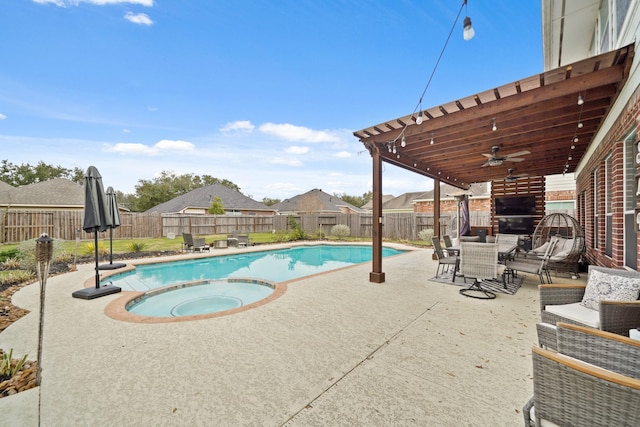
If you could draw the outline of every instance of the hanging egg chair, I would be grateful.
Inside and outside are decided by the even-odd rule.
[[[575,218],[565,213],[553,213],[543,217],[536,227],[532,239],[532,251],[538,253],[544,253],[545,245],[550,241],[552,237],[557,237],[559,240],[553,253],[548,263],[549,270],[555,271],[556,275],[565,274],[571,277],[579,277],[579,272],[578,263],[583,253],[585,246],[585,239],[584,230]]]

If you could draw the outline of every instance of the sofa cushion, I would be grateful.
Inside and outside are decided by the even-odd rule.
[[[560,305],[548,305],[544,308],[548,312],[578,323],[598,329],[600,328],[600,324],[599,311],[584,307],[581,302],[576,302],[576,303]]]
[[[584,296],[581,305],[592,310],[599,310],[600,301],[604,300],[613,301],[633,301],[638,299],[640,292],[640,278],[635,278],[619,276],[602,272],[597,270],[591,270],[589,276]]]

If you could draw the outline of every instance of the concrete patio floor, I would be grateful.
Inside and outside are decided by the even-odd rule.
[[[0,425],[38,426],[38,405],[42,426],[143,426],[212,426],[514,426],[522,424],[521,408],[532,394],[531,346],[537,343],[535,325],[539,317],[537,278],[530,274],[515,296],[501,294],[490,302],[460,296],[459,287],[429,281],[435,274],[437,262],[431,259],[432,250],[410,248],[410,253],[383,259],[384,284],[369,283],[370,262],[288,283],[286,294],[268,304],[229,316],[177,323],[145,324],[117,321],[104,314],[107,304],[123,295],[117,294],[87,301],[70,297],[95,273],[93,265],[80,265],[78,271],[51,278],[47,281],[41,387],[0,399]],[[40,287],[33,283],[14,295],[13,303],[32,312],[0,333],[0,347],[36,359]],[[572,279],[554,278],[554,282],[568,282]],[[232,250],[213,251],[225,255]]]

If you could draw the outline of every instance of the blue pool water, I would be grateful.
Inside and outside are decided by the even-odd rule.
[[[137,266],[134,271],[110,276],[108,281],[124,290],[139,291],[144,292],[164,286],[201,280],[214,280],[235,277],[264,279],[275,282],[282,282],[355,264],[372,261],[372,246],[352,245],[314,245],[297,247],[286,249],[241,253],[237,254]],[[384,247],[382,253],[383,257],[399,254],[404,251]]]
[[[157,317],[178,317],[225,311],[248,305],[265,298],[272,294],[275,289],[270,284],[257,282],[221,280],[217,281],[205,281],[186,286],[178,285],[174,287],[170,286],[159,291],[153,291],[127,304],[127,311],[139,315]]]

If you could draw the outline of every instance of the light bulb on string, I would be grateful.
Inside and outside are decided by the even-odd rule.
[[[419,111],[416,121],[417,126],[418,125],[421,125],[423,122],[423,115],[422,111]]]
[[[406,142],[404,134],[402,136],[401,143],[401,147],[404,147],[402,148],[406,147]]]

